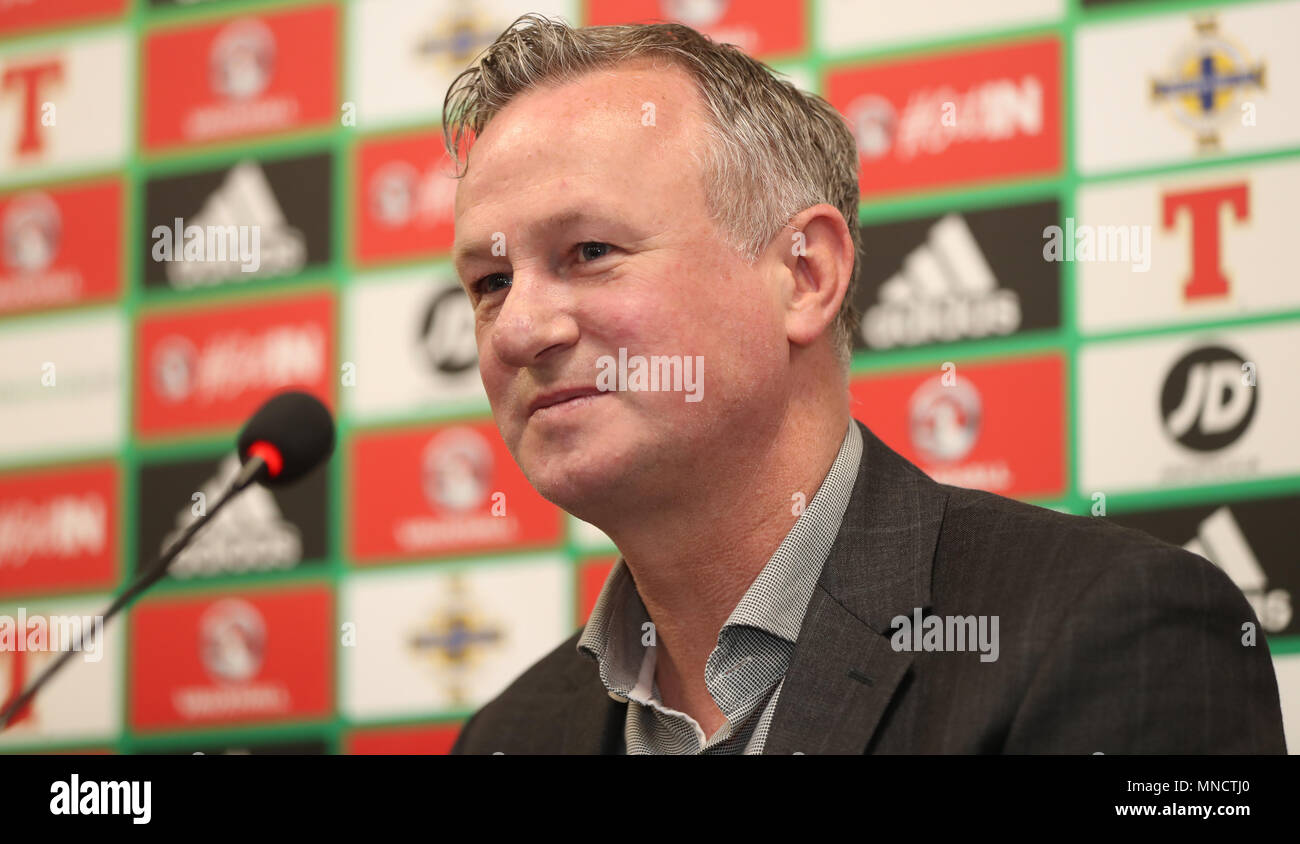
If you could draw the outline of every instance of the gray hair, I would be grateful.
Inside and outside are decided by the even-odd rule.
[[[841,365],[847,373],[858,316],[853,303],[861,238],[858,228],[858,154],[854,138],[843,117],[823,98],[800,90],[733,45],[717,43],[687,26],[672,23],[578,28],[531,13],[517,18],[450,86],[443,105],[443,138],[448,152],[458,164],[457,177],[465,175],[467,145],[508,102],[534,86],[571,81],[588,72],[647,57],[664,56],[691,74],[708,108],[707,140],[696,148],[696,158],[707,178],[709,211],[738,253],[752,264],[775,235],[800,211],[825,201],[841,211],[852,237],[856,257],[846,294],[834,325],[832,342]]]

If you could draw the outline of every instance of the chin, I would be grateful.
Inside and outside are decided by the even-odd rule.
[[[629,448],[627,443],[619,441],[619,446],[613,446],[601,436],[598,441],[591,441],[566,447],[551,443],[545,445],[535,444],[526,451],[520,464],[529,483],[544,498],[564,510],[581,518],[603,505],[616,501],[628,492],[630,479],[639,469],[634,463],[635,447]]]
[[[596,502],[609,502],[612,490],[616,488],[618,481],[605,477],[591,477],[586,473],[560,470],[540,474],[525,473],[530,483],[543,498],[566,512],[589,521]]]

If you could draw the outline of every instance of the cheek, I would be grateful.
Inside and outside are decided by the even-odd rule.
[[[589,292],[576,301],[574,315],[582,333],[588,342],[588,348],[582,350],[585,355],[604,354],[615,354],[620,346],[636,351],[648,345],[663,343],[664,338],[659,326],[672,321],[671,300],[666,300],[664,286],[648,278],[621,278],[607,287]],[[579,348],[585,344],[580,340]]]
[[[781,320],[763,285],[762,279],[747,267],[724,265],[710,267],[711,273],[704,278],[688,298],[691,310],[691,322],[714,354],[725,356],[764,348],[777,338],[781,330]]]
[[[711,388],[724,405],[741,405],[767,394],[778,382],[772,375],[782,371],[788,362],[788,352],[781,311],[763,285],[763,279],[748,267],[723,269],[718,286],[708,297],[700,297],[702,308],[700,329],[707,337],[706,373],[713,372]]]
[[[501,409],[500,404],[504,402],[509,382],[508,373],[493,353],[489,344],[485,342],[480,342],[478,347],[479,357],[478,367],[485,391],[494,410]]]

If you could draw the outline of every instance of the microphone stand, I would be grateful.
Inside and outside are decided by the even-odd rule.
[[[112,602],[103,614],[103,625],[141,594],[165,576],[172,561],[189,543],[195,534],[210,521],[223,506],[259,478],[267,464],[260,457],[252,456],[242,467],[220,498],[201,516],[193,521],[152,566],[140,573],[135,582]],[[77,653],[85,650],[93,640],[94,627],[90,626],[84,631],[79,646],[62,652],[56,660],[48,665],[23,692],[10,702],[0,714],[0,732],[8,727],[17,714],[56,673]],[[20,631],[18,635],[25,635],[26,631]]]

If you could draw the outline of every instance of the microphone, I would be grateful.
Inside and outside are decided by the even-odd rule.
[[[239,454],[246,467],[259,460],[260,465],[251,471],[249,482],[256,480],[267,486],[277,486],[289,484],[309,472],[330,455],[334,447],[335,431],[330,413],[320,401],[308,393],[289,391],[277,395],[264,403],[246,424],[237,440]]]
[[[226,504],[254,482],[272,487],[289,484],[311,471],[331,455],[335,441],[335,427],[328,409],[314,396],[297,390],[278,394],[265,402],[246,423],[237,440],[237,448],[243,465],[230,485],[207,511],[191,523],[153,564],[139,575],[134,583],[113,601],[103,614],[104,624],[146,590],[164,577],[171,563],[194,537]],[[79,646],[65,651],[42,671],[28,687],[0,712],[0,731],[6,728],[17,714],[56,673],[79,651],[84,651],[93,640],[93,626],[84,632]]]

